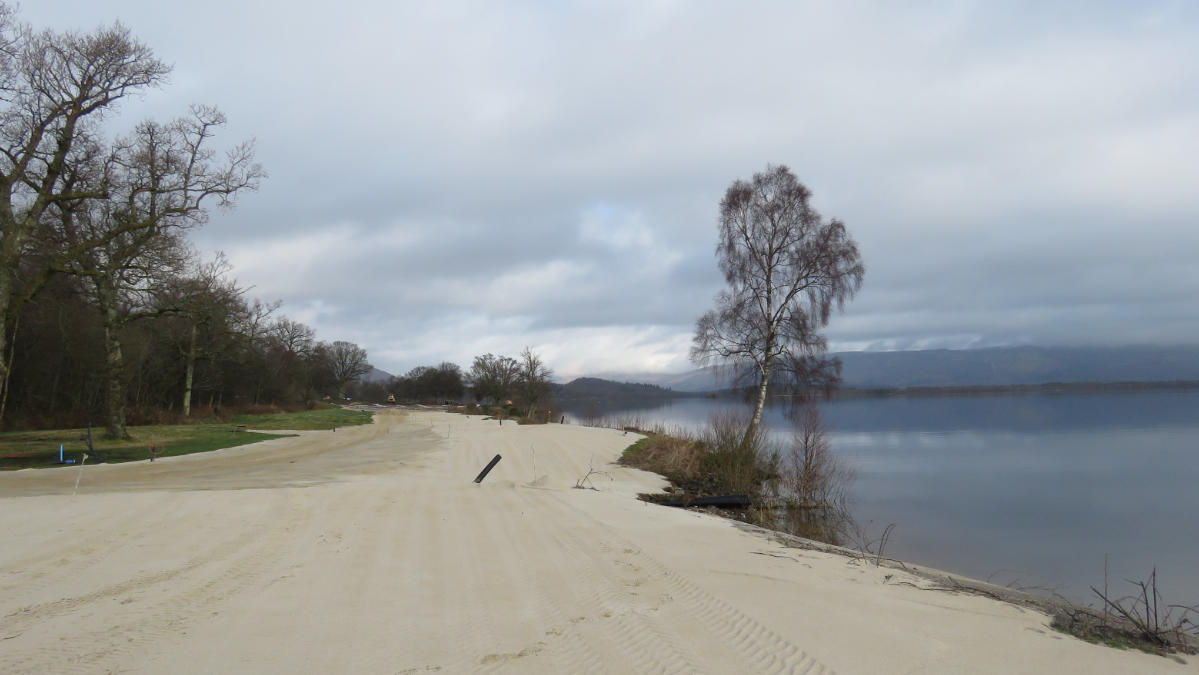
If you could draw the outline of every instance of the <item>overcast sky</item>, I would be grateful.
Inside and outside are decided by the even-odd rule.
[[[544,355],[558,376],[686,370],[692,327],[722,286],[714,255],[718,203],[729,184],[775,163],[787,164],[810,189],[821,213],[842,219],[858,242],[868,271],[862,291],[827,328],[833,350],[1064,344],[1196,343],[1199,330],[1199,5],[1193,2],[629,2],[290,2],[123,0],[25,1],[19,15],[37,27],[87,30],[119,19],[175,69],[168,85],[124,106],[124,119],[172,119],[194,102],[216,104],[231,118],[220,139],[229,143],[253,137],[270,178],[233,211],[216,213],[192,238],[204,252],[225,251],[256,298],[283,300],[282,313],[313,326],[323,340],[346,339],[364,346],[376,366],[394,373],[448,359],[465,366],[485,351],[515,355],[527,344]]]

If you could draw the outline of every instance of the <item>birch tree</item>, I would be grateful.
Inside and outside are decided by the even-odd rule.
[[[825,358],[826,340],[819,331],[827,325],[833,309],[840,309],[860,288],[865,270],[856,244],[841,220],[825,220],[810,204],[811,193],[786,166],[777,165],[755,174],[751,182],[736,180],[728,189],[720,205],[719,238],[716,253],[728,287],[716,297],[716,307],[698,319],[690,357],[699,364],[722,363],[756,379],[754,411],[744,439],[752,438],[760,424],[772,376],[785,373],[789,385],[815,381],[828,387],[839,379],[839,363]]]

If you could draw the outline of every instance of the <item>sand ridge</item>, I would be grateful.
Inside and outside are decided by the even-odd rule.
[[[199,455],[112,466],[85,467],[78,496],[71,497],[72,468],[0,474],[3,547],[0,551],[0,672],[564,672],[629,673],[656,672],[1199,672],[1199,665],[1095,646],[1051,632],[1043,615],[985,598],[933,592],[898,583],[904,574],[824,552],[789,549],[716,517],[638,502],[635,493],[662,488],[662,478],[611,464],[636,436],[613,430],[554,425],[524,427],[446,413],[382,411],[371,425],[281,439]],[[504,458],[480,486],[471,480],[497,452]],[[590,467],[606,473],[591,477],[596,490],[573,489]]]

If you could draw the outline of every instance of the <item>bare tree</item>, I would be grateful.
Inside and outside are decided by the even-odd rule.
[[[197,365],[202,361],[211,359],[223,353],[234,343],[237,329],[253,309],[243,298],[248,289],[240,287],[229,275],[232,267],[223,254],[218,254],[212,261],[193,263],[186,276],[172,280],[169,287],[158,294],[158,311],[175,316],[182,325],[172,340],[184,362],[182,410],[184,416],[190,416],[196,380]]]
[[[329,345],[325,346],[325,352],[329,367],[337,386],[338,395],[344,395],[344,390],[348,383],[369,372],[372,367],[367,361],[367,352],[356,344],[346,341],[336,341]]]
[[[98,137],[99,119],[125,96],[162,83],[170,68],[154,57],[150,49],[132,38],[128,30],[118,24],[86,34],[47,31],[37,32],[17,22],[11,6],[0,3],[0,223],[0,357],[7,352],[10,326],[21,305],[43,285],[51,272],[47,264],[31,270],[26,255],[32,238],[52,221],[47,212],[61,203],[86,198],[106,198],[108,188],[103,146]],[[107,239],[80,241],[76,247],[61,253],[67,258]],[[0,358],[0,387],[7,383],[8,359]],[[123,226],[133,230],[143,225],[133,220]]]
[[[311,398],[311,392],[307,387],[307,363],[315,345],[314,330],[300,322],[281,317],[267,328],[267,346],[263,357],[265,376],[275,397],[281,399],[298,398]]]
[[[516,381],[519,368],[518,362],[510,357],[504,356],[497,356],[489,353],[481,356],[475,356],[469,376],[476,398],[485,401],[500,401],[511,394]]]
[[[515,385],[516,393],[528,410],[527,417],[533,417],[536,410],[550,396],[552,371],[546,366],[541,359],[530,347],[526,347],[517,362],[518,368]]]
[[[207,219],[206,203],[211,199],[226,207],[239,191],[256,189],[263,172],[253,160],[253,146],[245,142],[232,150],[221,164],[212,162],[214,153],[205,145],[216,127],[224,123],[224,116],[214,108],[195,106],[191,116],[166,125],[146,121],[138,126],[134,136],[117,144],[107,163],[108,199],[75,199],[56,204],[60,223],[47,231],[52,251],[79,251],[67,258],[61,270],[88,278],[103,319],[107,360],[106,431],[110,438],[124,437],[124,393],[121,386],[122,358],[119,331],[126,323],[162,312],[144,297],[172,277],[179,276],[188,260],[187,246],[178,238],[184,230]],[[89,241],[100,242],[91,246],[80,245]]]
[[[729,287],[716,297],[716,308],[698,319],[690,358],[699,363],[720,362],[757,378],[757,392],[754,414],[743,438],[751,439],[759,426],[771,378],[776,372],[788,375],[791,383],[818,381],[827,386],[838,381],[839,363],[822,357],[827,345],[819,330],[828,324],[833,307],[840,309],[859,289],[865,272],[856,244],[840,220],[825,221],[809,204],[810,192],[786,166],[779,165],[754,175],[751,182],[737,180],[729,187],[721,203],[717,257]]]
[[[794,432],[790,447],[785,454],[783,473],[783,482],[799,506],[808,508],[823,507],[837,508],[843,505],[846,499],[846,491],[855,477],[854,471],[840,460],[832,451],[825,432],[819,409],[814,401],[805,401],[793,412],[794,422]]]
[[[313,349],[315,337],[313,329],[300,322],[291,320],[280,316],[269,329],[273,339],[282,350],[288,354],[300,358],[306,357]]]

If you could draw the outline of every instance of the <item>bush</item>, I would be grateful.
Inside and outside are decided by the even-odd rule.
[[[761,429],[747,444],[742,443],[744,431],[750,420],[746,415],[725,415],[713,416],[703,434],[647,432],[649,436],[628,447],[620,463],[663,475],[690,497],[742,494],[758,501],[766,490],[772,490],[778,478],[778,454]]]
[[[855,479],[855,472],[833,453],[828,442],[818,407],[809,401],[794,411],[794,430],[791,443],[787,450],[782,482],[787,492],[787,497],[803,508],[828,508],[842,506],[846,499],[846,491]]]
[[[743,438],[750,421],[749,415],[725,413],[712,416],[703,437],[704,453],[704,471],[712,477],[714,492],[724,494],[744,494],[759,498],[764,490],[772,489],[778,478],[779,453],[769,440],[761,425],[749,439]]]

